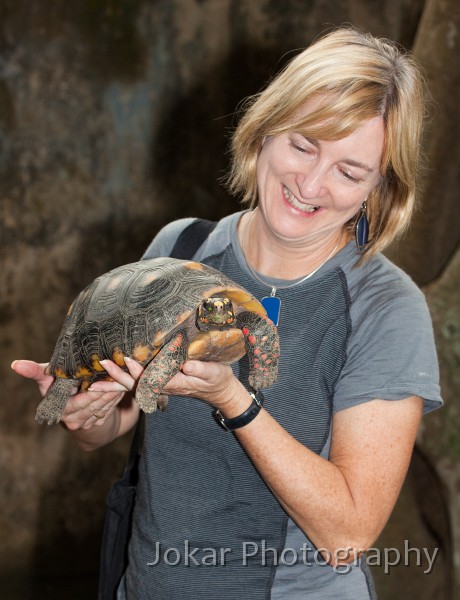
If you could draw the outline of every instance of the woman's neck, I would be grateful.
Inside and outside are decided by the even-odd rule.
[[[238,223],[238,236],[243,253],[250,267],[262,275],[285,280],[298,279],[316,271],[346,245],[349,236],[343,230],[334,232],[320,239],[318,238],[301,243],[290,243],[277,237],[266,224],[260,212],[256,209],[244,214]]]

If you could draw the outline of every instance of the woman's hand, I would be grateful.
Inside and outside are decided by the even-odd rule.
[[[54,379],[51,375],[46,375],[45,370],[48,363],[38,363],[28,360],[14,360],[10,367],[18,374],[29,379],[35,380],[39,388],[40,394],[44,396]]]
[[[221,411],[224,416],[231,417],[239,415],[248,408],[252,400],[244,387],[234,375],[230,367],[221,363],[190,360],[184,363],[181,370],[163,387],[163,392],[167,395],[175,395],[192,397],[200,399]],[[105,389],[125,391],[135,389],[136,383],[143,371],[142,366],[134,360],[125,358],[130,373],[126,373],[109,361],[104,361],[104,366],[112,377],[118,383],[97,382],[88,389],[101,391]]]
[[[182,368],[168,383],[164,388],[165,393],[173,395],[179,395],[195,397],[199,398],[217,408],[223,407],[231,398],[231,391],[234,386],[240,385],[229,366],[216,362],[207,362],[195,360],[191,360],[184,363]]]
[[[135,360],[125,360],[130,373],[126,373],[110,360],[102,362],[108,373],[115,380],[111,382],[100,381],[96,383],[84,392],[79,392],[75,389],[64,410],[61,420],[69,430],[87,429],[96,426],[102,426],[114,412],[116,407],[123,398],[126,392],[133,389],[136,381],[144,370]],[[45,373],[47,364],[26,360],[16,360],[11,364],[12,369],[21,376],[34,380],[38,386],[43,397],[54,380],[52,376]]]
[[[109,421],[127,392],[133,392],[144,368],[134,360],[126,357],[125,360],[129,373],[124,371],[111,360],[100,361],[113,381],[95,381],[85,392],[79,392],[75,389],[64,410],[61,422],[72,432],[104,426]],[[205,362],[193,360],[185,363],[180,372],[176,374],[164,388],[165,393],[171,395],[182,395],[198,398],[221,410],[225,417],[236,416],[248,408],[251,400],[243,386],[234,375],[230,366],[215,362]],[[44,395],[55,378],[45,373],[46,363],[41,364],[26,360],[17,360],[12,363],[13,370],[20,375],[36,381],[41,394]],[[137,405],[131,402],[135,410],[117,411],[126,413],[124,422],[114,424],[115,435],[120,435],[130,428],[137,417]]]
[[[124,398],[126,394],[135,388],[136,381],[143,372],[143,368],[136,361],[126,358],[125,360],[129,373],[124,372],[120,367],[110,360],[101,361],[101,363],[113,381],[98,381],[94,383],[85,391],[78,393],[70,398],[64,410],[61,420],[69,430],[86,429],[96,426],[103,426],[114,413],[117,407]]]
[[[236,392],[237,388],[242,387],[240,383],[235,377],[230,367],[220,363],[191,360],[184,363],[181,370],[163,388],[165,394],[195,397],[205,401],[217,408],[222,408],[231,401]],[[143,371],[143,367],[133,359],[124,358],[130,372],[126,373],[111,361],[101,361],[108,372],[115,382],[109,382],[99,381],[90,386],[89,392],[100,391],[118,391],[123,392],[134,390],[137,382]]]

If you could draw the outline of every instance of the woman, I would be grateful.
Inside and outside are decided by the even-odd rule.
[[[250,203],[250,209],[222,219],[194,258],[216,267],[269,303],[270,317],[278,323],[281,347],[279,380],[264,392],[265,404],[251,422],[228,433],[211,418],[211,406],[226,419],[238,418],[253,402],[246,388],[244,359],[235,366],[189,361],[165,389],[172,397],[167,411],[146,416],[146,428],[128,569],[119,595],[130,599],[177,598],[367,599],[374,596],[362,553],[373,544],[389,517],[405,477],[421,415],[440,405],[437,365],[430,320],[424,299],[411,280],[379,253],[407,226],[413,208],[423,107],[423,81],[413,61],[388,42],[339,28],[300,53],[262,93],[252,99],[233,137],[233,163],[229,180],[231,189]],[[94,383],[89,391],[75,395],[67,406],[62,420],[82,449],[95,450],[134,427],[139,412],[130,395],[142,368],[128,359],[129,375],[108,360],[104,366],[116,383]],[[146,257],[168,255],[177,237],[191,219],[184,219],[166,226],[150,244]],[[43,393],[51,382],[39,364],[18,360],[13,366],[18,373],[37,380]]]

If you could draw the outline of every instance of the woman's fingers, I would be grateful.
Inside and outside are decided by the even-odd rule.
[[[63,416],[63,420],[69,429],[87,429],[93,426],[102,426],[106,420],[113,412],[127,391],[133,390],[137,381],[144,369],[137,361],[129,358],[124,358],[129,372],[127,373],[112,361],[108,360],[100,361],[104,368],[113,381],[98,381],[94,383],[84,392],[72,397],[68,402]]]
[[[86,429],[95,425],[102,425],[107,417],[112,414],[117,405],[124,397],[125,391],[91,392],[87,390],[71,397],[68,401],[62,416],[62,420],[68,428],[73,430],[81,428]]]
[[[10,367],[18,374],[26,378],[34,380],[38,384],[41,395],[44,395],[50,386],[54,379],[51,375],[46,374],[45,370],[47,366],[47,363],[39,363],[29,360],[14,360]]]
[[[130,373],[127,373],[112,361],[108,360],[100,361],[102,365],[109,375],[114,381],[110,382],[99,381],[92,384],[88,391],[131,391],[135,386],[137,380],[145,369],[135,360],[125,357],[125,363]]]
[[[125,357],[124,359],[127,367],[130,373],[134,379],[138,380],[142,373],[143,373],[144,369],[137,361],[129,357]]]
[[[175,375],[164,387],[165,393],[172,394],[192,396],[208,401],[219,398],[222,395],[226,396],[229,383],[234,376],[230,366],[215,362],[205,362],[192,360],[184,363],[182,370]]]
[[[125,358],[126,363],[129,373],[124,371],[111,360],[101,361],[108,374],[114,381],[96,381],[88,390],[76,393],[70,397],[65,408],[61,419],[68,428],[73,430],[81,428],[87,429],[95,425],[102,425],[113,412],[126,393],[134,388],[137,380],[143,372],[143,367],[133,359]],[[38,384],[41,394],[45,394],[55,378],[45,372],[48,363],[39,363],[28,360],[15,360],[10,366],[17,374],[34,381]]]

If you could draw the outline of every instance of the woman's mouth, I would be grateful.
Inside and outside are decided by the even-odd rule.
[[[283,192],[284,196],[288,203],[298,210],[303,212],[312,213],[319,209],[319,206],[312,205],[301,202],[283,185]]]

